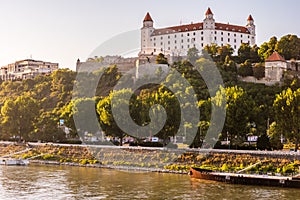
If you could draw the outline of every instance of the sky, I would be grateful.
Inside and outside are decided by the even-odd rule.
[[[210,7],[214,15],[216,22],[236,24],[237,25],[245,25],[248,16],[251,14],[255,21],[257,36],[257,44],[259,45],[268,40],[273,36],[281,37],[287,34],[297,34],[300,38],[300,23],[299,18],[300,0],[294,0],[184,0],[98,0],[0,0],[0,66],[15,62],[15,61],[29,58],[53,62],[58,62],[61,68],[69,68],[75,70],[76,59],[86,60],[91,54],[96,49],[108,40],[119,34],[141,28],[143,19],[146,13],[150,12],[156,28],[202,21],[207,8]]]

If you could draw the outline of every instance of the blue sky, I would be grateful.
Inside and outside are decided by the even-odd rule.
[[[245,25],[248,15],[252,13],[257,29],[257,44],[259,45],[273,36],[280,37],[289,33],[300,36],[300,26],[299,17],[300,1],[296,0],[217,0],[132,0],[125,1],[121,0],[42,0],[0,0],[0,66],[19,60],[29,58],[38,59],[55,62],[59,62],[60,67],[68,67],[74,70],[77,58],[84,60],[101,44],[115,35],[128,31],[139,29],[146,12],[150,12],[155,23],[155,27],[162,27],[174,25],[178,25],[180,22],[185,23],[198,22],[204,20],[204,14],[208,7],[212,9],[215,18],[217,22]]]

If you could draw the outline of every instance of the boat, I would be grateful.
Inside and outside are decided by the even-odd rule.
[[[285,187],[296,188],[300,188],[300,175],[296,176],[286,176],[258,174],[235,173],[219,172],[217,172],[210,170],[191,167],[189,173],[189,174],[191,178],[200,179],[210,180],[227,183],[232,184],[255,185],[268,186]]]
[[[21,159],[7,158],[0,158],[0,165],[27,165],[29,164],[29,160],[25,159]]]

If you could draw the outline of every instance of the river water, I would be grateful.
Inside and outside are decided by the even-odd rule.
[[[290,189],[263,187],[232,185],[210,181],[189,179],[188,175],[166,174],[158,173],[123,171],[106,169],[78,167],[60,166],[45,166],[31,165],[26,167],[20,166],[0,166],[0,200],[13,199],[28,199],[33,200],[37,199],[41,200],[48,199],[135,199],[149,199],[153,200],[166,199],[201,199],[210,200],[233,199],[256,200],[260,199],[269,200],[267,199],[278,200],[289,199],[293,200],[300,199],[300,189]]]

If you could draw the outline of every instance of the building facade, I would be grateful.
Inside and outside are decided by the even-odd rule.
[[[284,73],[284,72],[288,70],[288,64],[286,60],[277,52],[274,52],[272,55],[265,60],[265,79],[270,82],[279,82],[282,80]]]
[[[58,63],[54,63],[41,61],[31,59],[28,59],[24,60],[16,61],[15,63],[9,64],[0,68],[0,77],[3,81],[12,80],[21,80],[26,79],[33,78],[38,75],[46,75],[52,73],[53,71],[58,69]]]
[[[248,43],[253,46],[256,42],[256,32],[253,17],[249,15],[246,26],[232,25],[231,24],[219,23],[214,20],[214,15],[209,7],[205,14],[205,18],[202,22],[157,29],[154,27],[154,23],[149,13],[145,16],[141,30],[141,50],[139,54],[140,57],[145,56],[157,55],[161,53],[172,56],[186,56],[188,49],[195,47],[200,51],[207,45],[216,44],[219,46],[230,44],[236,53],[242,43]]]

